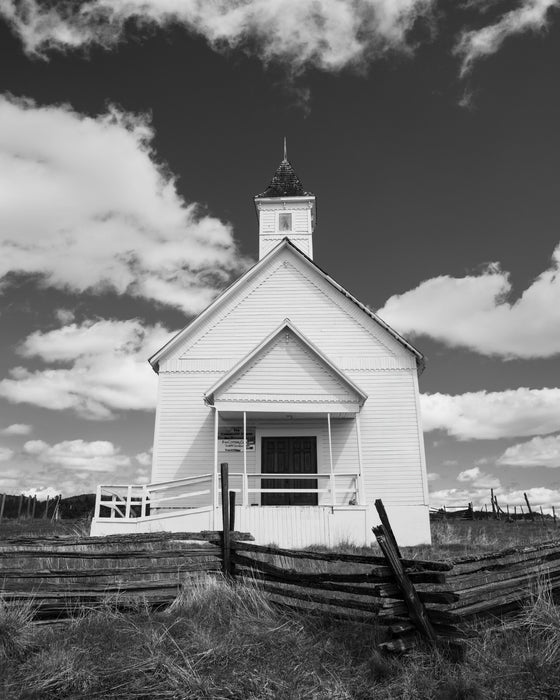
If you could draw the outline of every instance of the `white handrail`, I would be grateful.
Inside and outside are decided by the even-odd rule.
[[[205,483],[212,484],[213,475],[208,473],[195,475],[176,480],[140,485],[101,485],[97,487],[95,509],[95,517],[100,519],[118,517],[127,520],[147,516],[149,507],[171,506],[170,502],[185,500],[208,495],[211,502],[212,488],[185,491],[185,487],[201,486]],[[349,503],[359,500],[360,474],[355,472],[340,472],[333,475],[329,473],[256,473],[230,472],[230,477],[241,478],[240,488],[231,488],[234,492],[243,494],[243,504],[248,506],[249,494],[304,494],[331,494],[333,504],[335,506],[338,494],[354,494]],[[327,488],[287,488],[280,483],[272,488],[262,488],[262,479],[276,482],[281,480],[293,482],[285,486],[292,486],[294,481],[307,481],[328,480]],[[260,480],[259,487],[249,488],[247,481],[252,478]],[[335,478],[344,478],[351,479],[351,483],[341,487]],[[109,510],[108,515],[101,515],[101,508]]]

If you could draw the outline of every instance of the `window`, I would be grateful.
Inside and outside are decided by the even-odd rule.
[[[279,213],[279,231],[292,231],[292,213]]]

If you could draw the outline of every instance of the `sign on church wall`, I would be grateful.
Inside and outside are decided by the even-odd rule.
[[[243,427],[233,426],[235,427],[227,427],[219,428],[218,433],[218,448],[220,452],[243,452]],[[255,428],[247,428],[246,433],[246,439],[247,443],[246,447],[247,451],[255,451]]]

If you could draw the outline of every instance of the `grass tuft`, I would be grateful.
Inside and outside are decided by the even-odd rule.
[[[14,605],[9,605],[0,597],[0,661],[12,658],[18,659],[23,657],[32,646],[34,638],[34,627],[32,622],[33,610],[31,602]]]

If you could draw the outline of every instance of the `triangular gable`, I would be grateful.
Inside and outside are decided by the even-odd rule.
[[[246,404],[255,405],[271,404],[292,405],[296,411],[298,405],[305,404],[310,410],[317,405],[331,405],[338,410],[343,405],[348,411],[357,412],[367,398],[366,394],[327,358],[287,320],[238,364],[209,389],[205,396],[206,402],[226,409],[231,404]]]
[[[179,332],[148,360],[155,371],[159,371],[159,363],[168,357],[179,345],[183,343],[200,328],[216,309],[220,306],[241,287],[245,285],[257,275],[259,271],[283,250],[288,248],[306,264],[325,279],[332,286],[360,308],[369,318],[373,320],[386,331],[407,350],[414,355],[418,367],[421,372],[425,365],[424,355],[407,341],[372,311],[356,299],[307,256],[298,249],[288,238],[284,238],[280,243],[225,290],[203,311],[188,325]]]

